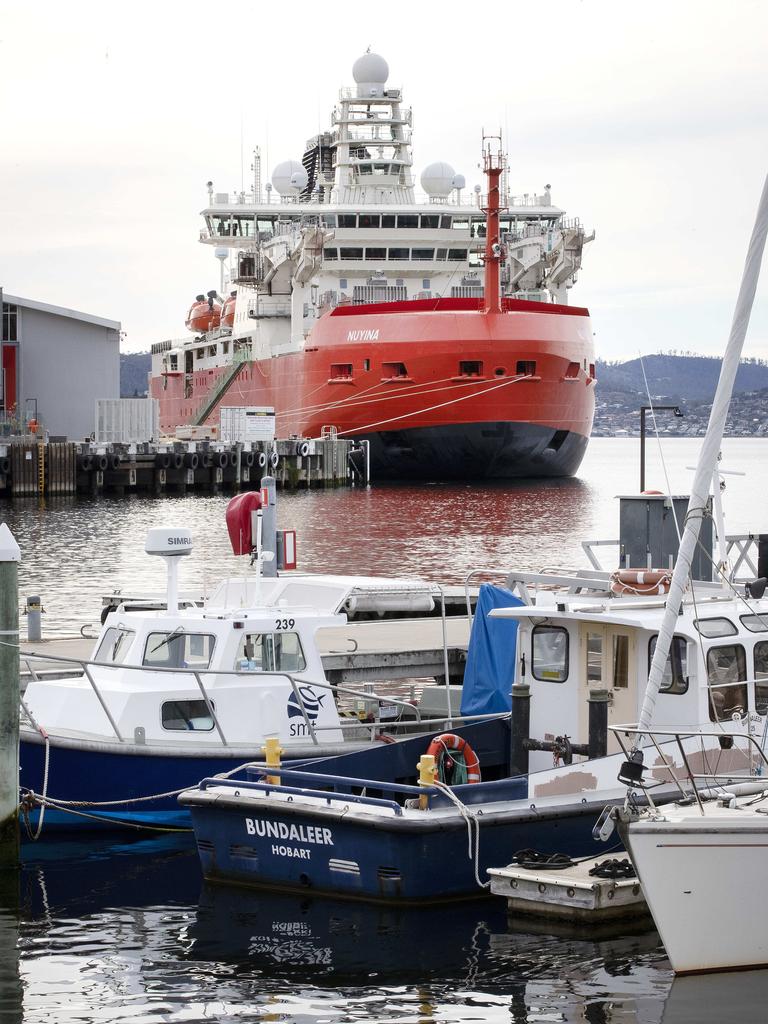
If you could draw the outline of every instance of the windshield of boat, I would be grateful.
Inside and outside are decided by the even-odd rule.
[[[188,633],[179,628],[165,632],[152,632],[147,637],[142,664],[146,667],[207,669],[210,665],[215,643],[215,636],[207,634]]]
[[[135,632],[121,627],[109,627],[104,633],[93,660],[100,662],[123,663],[131,647]]]
[[[292,632],[283,632],[281,633],[244,634],[239,648],[235,666],[238,671],[251,672],[290,672],[305,671],[306,663],[298,633]]]

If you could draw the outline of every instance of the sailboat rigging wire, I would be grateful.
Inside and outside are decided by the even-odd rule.
[[[650,671],[640,715],[634,748],[636,752],[651,722],[671,646],[672,638],[698,537],[699,519],[705,507],[713,471],[721,444],[726,418],[756,290],[768,229],[768,178],[766,176],[750,241],[728,342],[723,358],[719,380],[699,461],[691,490],[688,513]]]

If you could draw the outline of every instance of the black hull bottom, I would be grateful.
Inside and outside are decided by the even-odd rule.
[[[589,437],[573,432],[525,423],[488,422],[471,424],[462,424],[370,434],[371,480],[400,480],[439,481],[480,479],[489,480],[571,476],[577,471],[586,450]]]

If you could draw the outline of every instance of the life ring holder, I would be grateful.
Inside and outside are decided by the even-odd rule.
[[[630,568],[616,571],[610,576],[611,592],[618,596],[629,594],[639,596],[656,596],[668,593],[672,575],[669,570],[640,569]]]
[[[454,752],[463,755],[467,771],[467,784],[476,784],[481,782],[481,777],[479,759],[470,744],[463,737],[450,733],[435,736],[430,743],[426,753],[434,757],[438,772],[441,760],[445,755]]]

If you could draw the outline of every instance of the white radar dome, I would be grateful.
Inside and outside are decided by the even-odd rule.
[[[308,175],[302,164],[296,161],[284,161],[275,167],[272,174],[272,184],[280,196],[294,196],[301,192],[308,185]]]
[[[452,183],[452,187],[456,189],[463,189],[466,185],[466,181],[465,176],[461,174],[457,174],[454,178]]]
[[[457,172],[446,162],[437,162],[429,165],[422,173],[420,180],[423,189],[429,196],[446,197],[455,186],[454,181]]]
[[[227,259],[229,254],[229,250],[224,247],[216,247],[214,251],[214,257],[222,261]]]
[[[368,96],[383,96],[384,86],[389,76],[389,68],[385,59],[378,54],[367,52],[354,63],[352,71],[354,79],[358,87],[357,92],[359,97]]]

